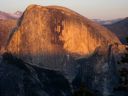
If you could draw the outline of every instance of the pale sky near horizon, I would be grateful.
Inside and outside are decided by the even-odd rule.
[[[24,11],[27,6],[31,4],[36,4],[44,6],[49,5],[57,5],[66,7],[71,9],[75,11],[88,18],[97,19],[112,19],[128,17],[128,0],[0,0],[0,11],[3,11],[13,13],[17,11],[17,10]]]

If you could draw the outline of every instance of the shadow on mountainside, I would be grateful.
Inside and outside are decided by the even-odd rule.
[[[0,96],[18,96],[16,95],[23,96],[64,96],[65,93],[65,96],[71,96],[71,89],[69,85],[68,80],[59,72],[45,69],[36,67],[28,64],[21,60],[13,56],[9,53],[4,53],[3,55],[3,59],[0,64]]]

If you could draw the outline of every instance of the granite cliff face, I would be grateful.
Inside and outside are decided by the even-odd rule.
[[[2,60],[0,57],[0,92],[0,96],[72,96],[71,89],[71,88],[68,81],[61,73],[57,71],[49,70],[45,69],[30,65],[31,64],[26,63],[20,59],[17,58],[8,53],[4,53],[2,56]]]
[[[45,7],[34,5],[30,5],[23,14],[18,23],[18,25],[14,32],[13,31],[7,43],[7,50],[13,54],[27,61],[27,62],[36,63],[41,66],[42,60],[46,65],[50,63],[50,64],[54,62],[57,58],[59,64],[60,64],[58,58],[61,57],[65,57],[65,53],[68,54],[73,57],[86,56],[84,55],[88,56],[92,54],[96,48],[100,46],[107,45],[115,43],[120,43],[120,42],[116,36],[112,33],[103,27],[97,24],[78,14],[68,9],[62,7],[54,6],[49,6]]]
[[[76,60],[77,62],[77,63],[81,64],[80,70],[73,82],[74,86],[75,87],[80,86],[75,84],[80,84],[77,82],[83,82],[87,87],[95,92],[96,96],[111,96],[109,95],[116,96],[125,96],[124,94],[120,95],[120,94],[118,91],[117,94],[114,90],[115,86],[119,83],[118,73],[118,69],[119,65],[117,63],[120,59],[121,54],[122,54],[125,49],[125,45],[118,45],[114,44],[114,45],[107,46],[103,46],[99,48],[97,48],[92,56],[88,58],[78,58],[80,59]]]

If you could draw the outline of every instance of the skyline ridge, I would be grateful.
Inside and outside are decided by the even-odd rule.
[[[53,5],[61,6],[66,7],[75,11],[86,17],[91,18],[109,19],[122,18],[123,18],[128,16],[127,10],[128,8],[128,0],[118,0],[118,3],[117,0],[94,0],[96,1],[89,0],[91,1],[87,0],[69,0],[71,1],[67,0],[52,0],[54,1],[48,0],[24,0],[20,1],[14,0],[6,0],[4,1],[0,1],[0,10],[6,12],[13,13],[18,10],[23,11],[27,8],[28,5],[33,4],[37,4],[42,6]]]

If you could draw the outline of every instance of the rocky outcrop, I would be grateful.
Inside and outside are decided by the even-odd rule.
[[[117,85],[119,80],[117,72],[117,63],[119,59],[120,54],[122,54],[124,49],[125,49],[125,46],[124,46],[116,44],[109,46],[98,47],[92,56],[88,58],[84,57],[82,58],[76,59],[74,63],[72,61],[72,65],[76,63],[80,66],[77,73],[75,73],[75,76],[73,80],[65,78],[65,76],[62,72],[58,71],[50,70],[34,66],[16,57],[9,53],[4,53],[2,57],[0,59],[0,78],[1,76],[0,83],[0,92],[1,96],[8,96],[12,95],[15,96],[19,95],[20,96],[27,96],[31,95],[38,96],[75,96],[71,94],[76,91],[74,90],[78,90],[81,84],[84,84],[88,89],[86,90],[90,90],[96,95],[90,95],[93,96],[110,96],[110,95],[114,96],[127,96],[127,93],[124,95],[120,92],[116,93],[113,88]],[[73,71],[73,70],[68,71],[70,69],[66,69],[69,73]]]
[[[74,87],[76,88],[78,87],[80,83],[77,82],[81,82],[85,84],[89,89],[93,90],[93,92],[96,92],[97,96],[111,96],[109,95],[116,96],[120,96],[118,92],[118,95],[114,90],[114,89],[119,82],[118,71],[118,67],[120,66],[116,63],[120,60],[121,53],[122,55],[125,50],[125,46],[123,45],[114,44],[114,45],[107,46],[101,47],[96,49],[95,53],[90,57],[88,58],[79,58],[77,61],[77,63],[81,64],[81,69],[80,67],[79,73],[76,77],[73,82]],[[121,96],[126,96],[124,95],[123,95]]]
[[[43,54],[47,53],[48,54],[56,54],[56,50],[57,50],[57,54],[62,54],[64,50],[65,51],[70,54],[75,54],[75,56],[88,55],[89,55],[94,52],[95,48],[101,46],[102,44],[119,43],[119,41],[117,37],[109,31],[103,27],[95,23],[68,9],[62,7],[52,6],[45,7],[34,5],[30,5],[26,10],[21,18],[20,18],[17,29],[14,33],[13,37],[8,38],[11,39],[7,49],[12,53],[17,54],[24,54],[28,55],[33,54],[31,55]]]
[[[72,96],[71,88],[69,83],[67,79],[59,72],[36,67],[37,66],[31,66],[30,64],[26,63],[23,61],[15,57],[14,57],[9,53],[4,53],[2,57],[1,59],[0,57],[0,92],[0,96]]]
[[[100,46],[107,45],[115,43],[120,43],[120,42],[116,36],[112,33],[103,27],[74,12],[66,8],[55,6],[49,6],[45,7],[34,5],[32,5],[28,7],[19,20],[17,28],[15,30],[10,36],[7,43],[7,48],[6,46],[7,51],[26,62],[29,62],[30,64],[49,69],[55,70],[62,71],[66,74],[75,73],[78,67],[74,62],[74,58],[76,58],[80,56],[89,56],[93,53],[96,48]],[[72,70],[72,72],[69,71]],[[75,75],[70,75],[73,76]]]

